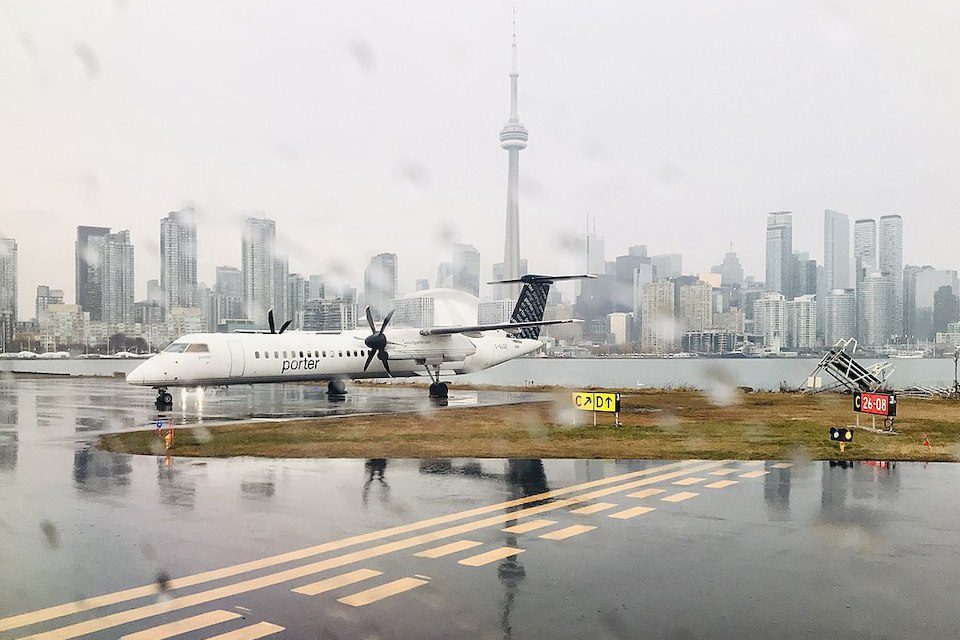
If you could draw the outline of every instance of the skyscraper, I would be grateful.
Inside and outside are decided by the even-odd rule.
[[[197,238],[194,211],[191,207],[180,211],[170,212],[166,218],[161,219],[160,236],[160,283],[164,293],[164,304],[167,309],[178,307],[188,308],[197,306],[196,290],[197,286]]]
[[[500,131],[499,137],[502,148],[508,151],[508,173],[504,257],[503,262],[494,271],[504,279],[517,279],[521,274],[519,210],[519,151],[527,147],[528,131],[519,120],[518,107],[518,80],[516,31],[515,24],[511,48],[511,70],[509,75],[511,91],[511,111],[507,122]],[[514,297],[515,292],[520,289],[516,285],[498,287],[495,297]]]
[[[725,253],[722,263],[713,267],[710,271],[721,275],[721,285],[725,287],[739,286],[743,284],[744,276],[742,266],[737,255],[733,250],[731,242],[730,250]]]
[[[254,321],[257,326],[266,326],[268,311],[274,307],[276,244],[276,226],[273,220],[261,217],[247,217],[244,226],[242,240],[242,269],[244,306],[248,318]]]
[[[456,243],[453,246],[452,273],[453,288],[470,293],[479,297],[480,283],[480,255],[478,250],[472,245]]]
[[[858,325],[859,343],[863,346],[871,348],[881,348],[889,341],[890,304],[892,296],[890,280],[881,273],[874,271],[863,278],[857,291]]]
[[[82,311],[89,312],[91,321],[102,321],[102,256],[104,239],[110,232],[110,228],[83,226],[77,226],[77,239],[75,243],[75,284],[76,304],[80,306]]]
[[[243,277],[240,270],[229,266],[217,266],[216,271],[216,280],[213,293],[214,298],[213,307],[215,322],[218,325],[226,319],[239,319],[244,317]]]
[[[129,231],[107,234],[103,239],[101,265],[102,263],[101,300],[102,321],[109,324],[129,324],[133,322],[134,299],[134,250],[129,238]]]
[[[765,347],[777,353],[788,344],[788,318],[786,302],[784,295],[776,292],[771,292],[758,299],[754,303],[754,333],[763,337]]]
[[[643,285],[642,297],[641,347],[644,351],[652,353],[668,353],[674,350],[679,336],[675,316],[675,302],[676,290],[674,281],[665,280]]]
[[[7,343],[13,338],[14,328],[18,318],[18,250],[16,240],[8,238],[0,238],[0,351],[5,351]]]
[[[877,256],[876,223],[875,219],[856,219],[854,227],[854,256],[856,271],[855,281],[858,285],[865,275],[876,270],[878,265]]]
[[[375,318],[382,319],[393,307],[393,301],[397,296],[397,255],[392,253],[382,253],[372,257],[364,273],[364,299],[369,306]]]
[[[64,295],[62,290],[51,289],[48,285],[38,285],[36,294],[35,307],[36,318],[38,322],[44,313],[51,304],[64,304]]]
[[[849,275],[850,255],[849,218],[844,214],[827,209],[824,215],[824,290],[845,289],[851,286]]]
[[[845,340],[856,336],[856,322],[857,318],[856,293],[853,289],[836,289],[827,294],[826,299],[825,324],[825,339],[827,347],[832,347],[841,339]]]
[[[682,255],[675,253],[652,255],[650,259],[654,269],[654,274],[657,280],[680,277],[682,274]]]
[[[879,218],[878,241],[879,246],[878,263],[880,272],[889,279],[891,286],[891,299],[888,308],[890,315],[888,322],[888,329],[891,335],[902,336],[904,331],[903,306],[903,223],[900,215],[886,215]]]
[[[788,212],[774,212],[767,215],[766,232],[766,269],[765,284],[767,292],[780,292],[789,299],[792,295],[792,266],[794,261],[792,243],[792,214]]]

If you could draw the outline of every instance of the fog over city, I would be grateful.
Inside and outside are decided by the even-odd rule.
[[[62,288],[73,302],[76,226],[95,225],[129,230],[136,253],[136,298],[159,273],[159,220],[170,211],[193,206],[198,218],[199,279],[212,284],[216,265],[240,265],[241,220],[260,211],[277,222],[278,244],[288,253],[290,272],[327,274],[357,284],[369,257],[384,250],[398,253],[400,291],[412,291],[415,277],[434,279],[438,262],[450,259],[450,242],[471,242],[481,253],[483,280],[502,258],[507,159],[497,135],[508,115],[512,2],[375,3],[117,2],[11,2],[0,6],[0,71],[6,92],[0,104],[0,236],[18,240],[21,308],[32,309],[37,283]],[[794,216],[794,248],[822,258],[824,208],[858,218],[897,213],[904,219],[904,263],[958,268],[956,253],[960,92],[956,80],[958,3],[897,3],[593,3],[517,2],[520,118],[531,134],[521,158],[521,251],[535,273],[580,269],[571,241],[594,216],[609,258],[642,243],[653,253],[681,252],[686,273],[709,271],[733,242],[747,273],[763,279],[765,214],[788,209]]]

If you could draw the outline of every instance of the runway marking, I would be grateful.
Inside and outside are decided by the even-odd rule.
[[[768,471],[762,470],[756,470],[758,471],[753,471],[742,474],[738,477],[743,478],[756,478],[760,477],[769,473]]]
[[[505,546],[499,548],[459,560],[458,563],[466,566],[479,567],[521,553],[525,550],[513,547]]]
[[[660,494],[665,492],[665,489],[653,488],[643,489],[643,490],[627,494],[627,497],[636,498],[640,498],[640,499]]]
[[[161,640],[243,617],[239,614],[222,610],[217,610],[176,621],[156,626],[145,630],[122,636],[120,640]]]
[[[771,468],[780,469],[784,469],[789,468],[793,466],[793,463],[789,463],[781,462],[782,463],[778,463],[771,465]]]
[[[516,525],[502,529],[502,531],[510,533],[516,533],[520,534],[546,527],[556,524],[556,521],[544,519],[538,519]]]
[[[721,469],[714,471],[710,472],[710,475],[723,476],[735,473],[740,469],[732,468],[728,468],[726,469]]]
[[[203,572],[171,580],[168,589],[176,590],[246,573],[337,550],[460,520],[579,491],[615,483],[672,469],[688,467],[704,461],[691,460],[672,463],[570,486],[499,503],[354,536],[223,568]],[[158,586],[154,583],[7,617],[0,619],[0,632],[123,602],[158,595]]]
[[[637,506],[620,511],[609,515],[610,518],[612,518],[624,520],[648,513],[655,510],[653,507]]]
[[[418,557],[430,558],[432,559],[437,558],[482,545],[482,542],[467,540],[460,540],[413,554]]]
[[[292,589],[293,592],[309,596],[314,596],[320,594],[374,577],[382,575],[382,572],[369,569],[359,569],[354,571],[349,572],[322,580],[300,587]]]
[[[673,503],[680,502],[697,496],[700,494],[693,492],[681,492],[674,494],[661,498],[661,501],[669,502]]]
[[[699,483],[705,480],[705,478],[699,477],[688,477],[674,482],[671,484],[683,486],[687,486]]]
[[[283,631],[284,627],[266,622],[260,622],[249,626],[205,639],[206,640],[254,640]]]
[[[593,514],[602,511],[618,506],[615,503],[600,502],[590,505],[571,510],[571,513],[585,515]]]
[[[704,486],[708,488],[720,489],[737,484],[739,482],[734,480],[720,480],[706,485]]]
[[[382,585],[365,590],[349,596],[338,598],[339,602],[355,607],[364,606],[378,601],[413,589],[428,583],[428,581],[409,577],[405,577]]]
[[[567,527],[545,533],[539,536],[541,539],[556,540],[563,540],[595,529],[598,527],[586,525],[572,525]]]
[[[579,495],[505,513],[369,548],[359,550],[259,577],[174,598],[165,602],[149,604],[68,625],[54,630],[29,636],[29,640],[66,640],[168,612],[271,586],[331,569],[367,560],[401,550],[503,523],[508,521],[566,508],[572,505],[642,486],[670,480],[691,473],[701,472],[723,465],[726,461],[710,462],[693,461],[696,466],[684,466],[678,470],[584,493]],[[645,475],[672,465],[661,466],[633,473]]]

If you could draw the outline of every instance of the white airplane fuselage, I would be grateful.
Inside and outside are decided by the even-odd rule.
[[[363,339],[371,334],[365,330],[337,332],[231,333],[202,333],[185,335],[174,342],[164,351],[143,362],[127,376],[127,382],[137,385],[164,388],[346,379],[400,377],[427,375],[427,365],[443,374],[460,374],[480,371],[539,350],[543,346],[539,340],[518,339],[503,331],[495,330],[469,335],[460,334],[424,336],[415,328],[390,328],[388,347],[390,375],[376,356],[364,372],[364,366],[369,350]]]

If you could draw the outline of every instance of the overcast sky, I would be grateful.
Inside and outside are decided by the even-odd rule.
[[[0,234],[19,240],[22,318],[30,317],[37,283],[63,288],[73,302],[73,244],[78,223],[130,229],[135,243],[138,299],[158,272],[159,219],[169,211],[193,205],[199,216],[199,278],[211,285],[216,264],[239,265],[240,224],[244,216],[260,211],[276,220],[281,244],[289,251],[291,272],[339,274],[357,283],[369,255],[390,249],[399,253],[401,289],[410,291],[417,276],[433,279],[453,240],[473,243],[481,250],[486,280],[491,263],[502,259],[507,153],[499,148],[498,132],[509,112],[508,77],[512,2],[175,2],[40,2],[25,0],[0,4]],[[651,253],[681,252],[689,274],[717,265],[731,240],[749,273],[762,277],[765,212],[793,210],[795,247],[821,259],[823,209],[832,208],[860,218],[899,212],[905,219],[905,261],[958,268],[958,207],[960,2],[710,2],[517,2],[521,118],[530,130],[529,147],[521,153],[521,249],[537,273],[576,269],[568,239],[585,229],[588,212],[606,239],[608,260],[633,244],[648,244]]]

